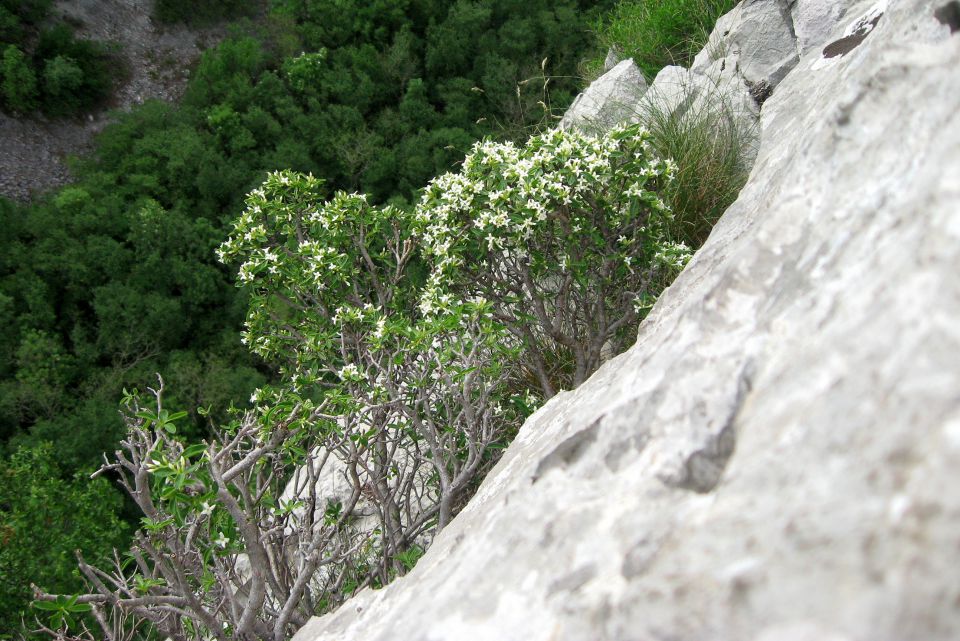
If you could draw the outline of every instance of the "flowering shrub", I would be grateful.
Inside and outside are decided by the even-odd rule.
[[[673,172],[673,163],[654,155],[647,130],[636,126],[619,128],[600,138],[556,129],[531,139],[524,147],[488,141],[476,144],[458,173],[447,173],[433,180],[426,189],[415,213],[415,229],[433,268],[420,303],[423,314],[441,313],[465,300],[479,297],[491,303],[495,316],[522,346],[524,363],[536,377],[544,396],[551,397],[559,387],[579,386],[600,364],[605,347],[631,332],[657,295],[683,267],[691,255],[687,246],[669,240],[671,213],[659,194]]]
[[[508,372],[502,364],[507,356],[501,328],[492,321],[489,305],[476,300],[446,307],[445,313],[418,318],[415,287],[408,281],[407,268],[415,250],[407,214],[393,207],[371,207],[363,195],[338,193],[329,201],[319,205],[320,181],[308,176],[283,171],[270,176],[261,188],[252,192],[234,233],[221,247],[221,259],[240,259],[239,279],[253,290],[244,338],[259,355],[282,363],[284,374],[294,392],[315,385],[323,389],[340,429],[349,424],[358,428],[357,448],[342,454],[352,459],[375,451],[365,472],[372,480],[376,501],[382,508],[386,556],[401,552],[431,518],[442,528],[452,516],[453,505],[478,471],[488,445],[496,442],[519,415],[503,405]],[[435,504],[416,506],[417,517],[391,495],[417,475],[422,465],[429,465],[436,488]],[[399,454],[416,464],[403,466],[410,474],[398,476],[394,458]]]
[[[670,212],[657,193],[673,172],[670,162],[653,156],[645,130],[627,127],[600,139],[554,130],[524,146],[478,143],[459,174],[442,175],[429,185],[414,215],[391,207],[372,207],[364,196],[340,192],[324,202],[322,181],[308,175],[277,171],[248,196],[246,209],[217,253],[222,261],[239,263],[238,282],[252,294],[243,339],[253,351],[280,368],[282,385],[254,392],[255,408],[214,432],[208,441],[187,448],[177,437],[178,418],[161,407],[162,386],[155,391],[156,409],[143,409],[138,396],[129,394],[125,451],[103,468],[116,474],[145,515],[130,558],[105,571],[79,561],[91,592],[68,599],[38,592],[40,607],[58,615],[50,624],[59,629],[73,612],[89,613],[101,632],[86,629],[72,638],[132,638],[144,621],[169,638],[285,639],[318,610],[335,606],[359,586],[380,585],[410,568],[435,532],[445,526],[491,460],[490,451],[509,439],[536,400],[516,379],[512,363],[522,360],[535,374],[546,397],[559,385],[578,384],[599,365],[604,344],[631,330],[651,301],[690,257],[687,248],[667,241]],[[411,266],[420,247],[431,268],[425,283],[416,282]]]
[[[234,233],[217,251],[221,261],[239,261],[238,284],[246,285],[252,295],[242,341],[267,361],[277,362],[295,388],[322,381],[328,384],[338,381],[372,325],[370,338],[382,339],[390,316],[404,308],[405,269],[414,252],[403,213],[391,207],[379,208],[370,206],[363,195],[338,192],[329,202],[322,202],[322,181],[311,176],[284,171],[271,174],[262,186],[249,194],[246,209],[235,224]]]
[[[104,635],[124,611],[131,611],[174,639],[202,635],[225,639],[285,639],[319,608],[331,607],[362,585],[380,585],[407,569],[435,531],[443,528],[491,458],[489,448],[503,443],[525,415],[527,400],[509,398],[511,353],[487,303],[477,300],[447,306],[444,312],[421,317],[406,270],[415,249],[406,215],[398,209],[371,207],[362,195],[340,193],[323,203],[319,179],[290,172],[278,172],[252,193],[231,237],[218,249],[221,260],[239,262],[238,281],[252,292],[243,340],[259,355],[280,366],[283,382],[277,389],[257,389],[252,399],[256,409],[217,431],[208,442],[187,448],[175,437],[177,416],[162,409],[159,389],[156,410],[143,410],[132,396],[125,452],[104,468],[115,472],[146,516],[134,550],[137,571],[101,571],[81,561],[81,569],[93,591],[77,601],[92,611]],[[40,603],[56,603],[54,595],[40,595]],[[342,489],[334,496],[326,493],[332,485]]]

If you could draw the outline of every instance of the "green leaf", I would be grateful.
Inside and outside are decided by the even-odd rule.
[[[191,458],[198,455],[203,454],[207,449],[207,445],[203,443],[199,443],[190,446],[185,449],[182,455],[186,458]]]

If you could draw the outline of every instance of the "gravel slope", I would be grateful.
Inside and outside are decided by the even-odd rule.
[[[151,19],[153,0],[60,0],[55,5],[54,12],[79,25],[78,36],[119,45],[129,73],[116,90],[112,102],[104,110],[71,120],[19,119],[0,113],[0,194],[23,202],[41,192],[67,183],[71,177],[66,165],[67,157],[84,153],[92,147],[92,138],[110,122],[110,112],[115,109],[126,110],[148,99],[176,101],[185,89],[190,67],[197,59],[201,51],[223,37],[223,28],[195,30],[180,26],[156,25]]]

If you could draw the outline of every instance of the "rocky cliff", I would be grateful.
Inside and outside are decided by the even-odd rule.
[[[559,395],[531,418],[476,496],[410,573],[381,591],[364,591],[332,615],[312,620],[295,641],[357,640],[584,641],[828,641],[944,640],[960,638],[960,336],[960,24],[957,1],[747,0],[723,21],[691,74],[724,73],[752,94],[759,110],[761,142],[751,179],[705,245],[644,322],[636,347],[608,363],[580,389]]]

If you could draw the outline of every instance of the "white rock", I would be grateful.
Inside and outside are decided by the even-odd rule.
[[[735,68],[749,87],[758,87],[757,92],[771,91],[799,61],[799,49],[791,18],[789,0],[744,0],[718,21],[704,49],[696,57],[691,67],[692,71],[702,71],[720,59],[727,59],[729,65]],[[844,4],[845,0],[836,0],[836,4]]]
[[[620,52],[616,46],[611,46],[608,50],[604,62],[603,68],[605,73],[610,71],[623,60]]]
[[[609,362],[576,391],[559,395],[530,419],[474,498],[409,574],[380,591],[364,591],[335,613],[313,620],[294,641],[458,641],[465,639],[508,641],[821,641],[952,641],[960,637],[960,492],[960,458],[954,427],[960,419],[960,209],[960,33],[953,36],[932,17],[944,0],[898,0],[861,45],[818,69],[822,48],[810,49],[763,106],[761,147],[750,180],[704,246],[644,322],[636,347]],[[869,3],[844,17],[852,21]]]
[[[794,29],[798,42],[798,46],[802,54],[827,42],[830,37],[836,30],[836,26],[848,11],[848,2],[837,2],[837,0],[797,0],[791,10]]]
[[[716,120],[716,116],[722,115],[724,119],[731,118],[742,133],[741,138],[752,153],[755,149],[754,141],[759,113],[759,106],[743,79],[728,59],[722,59],[696,73],[678,66],[667,66],[660,71],[642,101],[639,110],[641,114],[657,113],[655,119],[666,117],[695,120],[705,118]]]
[[[620,62],[609,71],[589,85],[587,89],[577,97],[560,122],[560,127],[567,129],[576,128],[589,133],[605,131],[619,124],[636,121],[638,106],[647,89],[647,84],[641,72],[631,58]]]
[[[814,622],[806,621],[802,621],[773,626],[765,629],[754,641],[853,641],[847,637],[827,630]]]

